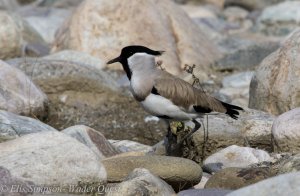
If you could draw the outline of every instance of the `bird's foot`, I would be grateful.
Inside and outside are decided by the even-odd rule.
[[[178,137],[178,133],[185,129],[184,128],[184,123],[180,122],[171,122],[169,127],[168,128],[168,132],[164,140],[165,147],[166,151],[166,155],[169,156],[181,156],[182,152],[181,152],[179,147],[177,144]]]
[[[200,127],[201,126],[197,121],[197,125],[195,122],[195,127],[187,134],[174,146],[175,149],[181,147],[184,141],[185,141],[191,137]]]
[[[183,153],[183,149],[182,149],[184,142],[185,141],[186,141],[199,129],[201,125],[195,120],[193,120],[195,127],[191,130],[190,128],[186,129],[184,123],[180,122],[172,122],[169,127],[167,135],[164,140],[166,151],[166,155],[171,156],[181,156]]]

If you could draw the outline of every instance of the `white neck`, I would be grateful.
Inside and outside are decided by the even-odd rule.
[[[152,55],[151,55],[144,53],[137,53],[128,58],[128,65],[132,72],[142,72],[149,71],[155,69],[155,57]]]

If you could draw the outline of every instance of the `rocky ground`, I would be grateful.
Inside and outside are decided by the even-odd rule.
[[[112,195],[175,195],[186,196],[193,195],[216,196],[231,195],[300,195],[300,55],[300,1],[266,0],[134,0],[0,0],[0,195]],[[224,115],[207,115],[202,121],[202,127],[181,146],[177,156],[166,156],[163,139],[166,133],[166,125],[142,110],[132,97],[128,89],[129,83],[119,64],[108,67],[105,62],[118,55],[121,48],[131,44],[139,44],[166,51],[160,59],[165,70],[191,83],[195,79],[183,69],[187,65],[194,66],[193,73],[200,81],[200,87],[221,100],[241,106],[245,109],[238,120],[231,119]],[[181,123],[173,123],[171,128],[179,141],[189,129]]]

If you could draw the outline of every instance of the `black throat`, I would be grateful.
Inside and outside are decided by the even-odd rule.
[[[126,73],[127,76],[129,80],[131,80],[132,72],[129,67],[127,59],[123,60],[120,62],[122,64],[123,68]]]

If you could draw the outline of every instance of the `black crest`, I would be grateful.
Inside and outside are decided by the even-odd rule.
[[[110,64],[118,62],[121,63],[129,79],[131,79],[131,71],[129,68],[127,59],[136,53],[145,53],[151,55],[157,56],[161,55],[164,51],[156,51],[148,48],[144,46],[136,45],[132,45],[130,46],[124,47],[121,52],[120,56],[113,59],[107,62],[107,64]]]
[[[126,58],[126,59],[135,54],[136,53],[144,53],[152,55],[157,56],[161,55],[163,52],[164,51],[156,51],[148,48],[144,46],[136,45],[132,45],[130,46],[124,47],[121,52],[121,53],[120,57],[122,58]]]

